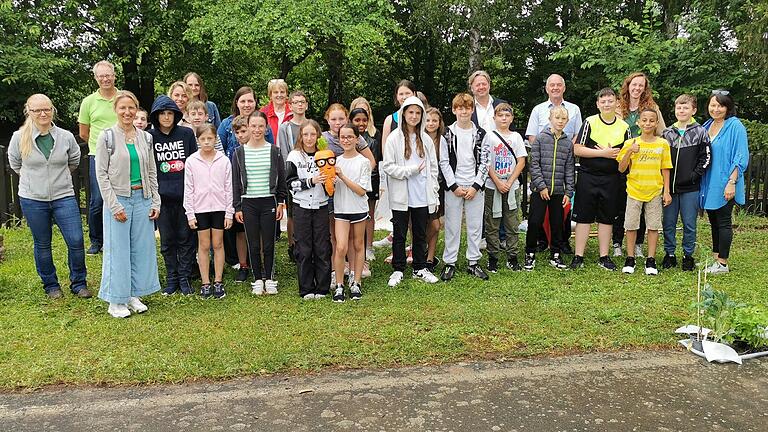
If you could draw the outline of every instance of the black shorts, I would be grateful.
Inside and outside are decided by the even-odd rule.
[[[198,231],[206,230],[210,228],[224,230],[225,211],[219,211],[217,212],[195,213],[195,217],[197,221]]]
[[[379,197],[380,183],[380,177],[377,175],[371,175],[371,186],[372,192],[366,192],[367,196],[369,200],[379,200],[380,196]]]
[[[366,213],[355,213],[351,214],[347,213],[346,214],[336,213],[334,215],[334,220],[341,220],[350,222],[350,224],[354,224],[366,221],[369,217],[369,215],[366,211]]]
[[[579,171],[576,184],[574,202],[572,213],[572,220],[577,223],[585,223],[590,224],[594,222],[602,224],[613,225],[617,214],[617,201],[622,183],[618,174],[614,175],[595,175]]]
[[[441,187],[438,193],[439,204],[437,210],[433,213],[429,214],[429,220],[434,220],[439,219],[444,216],[444,209],[445,191]]]

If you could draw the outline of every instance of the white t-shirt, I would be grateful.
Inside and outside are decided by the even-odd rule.
[[[494,170],[497,176],[502,179],[508,179],[515,170],[517,162],[516,158],[528,156],[524,142],[520,134],[516,132],[512,132],[508,135],[502,135],[513,151],[515,156],[495,133],[498,131],[491,131],[487,135],[490,144],[489,157],[489,171]],[[495,185],[489,174],[486,183],[486,188],[495,189]],[[512,189],[517,189],[519,186],[519,178],[512,184]]]
[[[474,142],[473,129],[463,129],[457,126],[455,128],[455,132],[457,143],[457,151],[456,149],[457,163],[455,173],[455,182],[460,186],[465,186],[472,185],[475,180],[476,174],[475,170],[476,166],[474,154]]]
[[[371,168],[369,160],[360,154],[351,158],[347,158],[343,155],[337,157],[335,166],[341,169],[342,173],[356,184],[360,186],[368,192],[372,192],[371,183]],[[334,213],[343,214],[353,214],[368,213],[368,199],[367,195],[358,195],[346,186],[344,182],[339,180],[335,184],[335,190],[333,199]]]
[[[427,184],[427,169],[425,168],[413,175],[407,178],[408,186],[408,206],[415,208],[424,207],[428,206],[426,190]],[[410,158],[406,160],[406,166],[418,166],[425,160],[418,155],[417,148],[415,140],[417,135],[411,134],[409,139],[411,148],[411,153]],[[425,146],[433,143],[423,143]]]

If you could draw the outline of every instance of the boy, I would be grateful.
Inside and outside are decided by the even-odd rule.
[[[627,202],[624,226],[626,230],[627,256],[622,272],[630,275],[635,269],[635,244],[640,223],[641,214],[644,209],[646,226],[648,230],[648,256],[645,263],[645,275],[658,275],[655,259],[655,255],[659,232],[662,228],[662,208],[672,202],[669,190],[669,171],[672,167],[669,144],[662,138],[656,136],[656,130],[659,119],[656,110],[647,108],[641,111],[638,123],[642,133],[639,137],[626,141],[617,158],[620,172],[630,171],[627,175]]]
[[[308,103],[306,95],[301,91],[294,91],[289,96],[288,100],[293,117],[288,121],[281,124],[278,129],[277,138],[283,158],[287,162],[289,153],[293,150],[294,145],[300,133],[300,126],[306,119],[305,115],[308,108]],[[288,248],[288,254],[290,262],[295,262],[293,230],[293,210],[292,195],[288,193],[287,200],[287,226]]]
[[[518,179],[525,165],[527,154],[522,137],[516,132],[510,131],[509,127],[513,119],[513,109],[508,103],[499,103],[494,110],[495,130],[488,135],[489,153],[488,178],[485,183],[486,188],[484,208],[489,272],[494,273],[498,272],[498,255],[501,250],[499,235],[499,228],[502,221],[507,235],[504,250],[507,262],[507,267],[513,270],[520,270],[517,254],[518,250],[518,196],[520,184]]]
[[[183,203],[185,166],[186,159],[197,150],[196,137],[191,128],[178,125],[184,114],[168,96],[161,95],[154,102],[149,116],[154,128],[150,132],[153,138],[154,156],[157,167],[157,180],[161,202],[160,215],[156,222],[161,241],[161,251],[166,265],[166,287],[162,290],[162,295],[170,295],[180,290],[183,295],[195,294],[189,281],[195,262],[196,247],[197,241],[195,233],[189,228]]]
[[[234,244],[239,266],[238,274],[235,278],[235,282],[242,283],[248,279],[249,269],[248,251],[244,228],[243,224],[233,220],[233,224],[231,229],[225,231],[225,243],[230,245]],[[232,129],[238,142],[239,146],[243,146],[250,140],[251,134],[248,124],[247,117],[241,115],[236,117],[232,122]],[[233,247],[229,246],[230,252]]]
[[[195,100],[188,103],[187,108],[187,116],[193,130],[202,125],[208,121],[208,109],[205,103],[199,100]],[[214,147],[218,151],[224,152],[220,137],[217,135],[216,141]]]
[[[569,115],[566,107],[558,106],[550,109],[550,126],[536,136],[531,145],[531,199],[530,204],[529,227],[539,227],[543,221],[547,210],[549,210],[550,230],[550,265],[558,269],[563,269],[567,267],[563,261],[560,248],[565,242],[563,226],[564,210],[573,195],[575,168],[572,140],[564,131],[569,119]],[[526,253],[524,269],[530,271],[534,269],[539,229],[530,229],[526,234]]]
[[[481,239],[484,204],[484,187],[488,170],[489,143],[484,129],[478,127],[471,121],[474,108],[474,98],[466,93],[459,93],[452,100],[452,112],[456,115],[457,121],[449,126],[445,133],[446,140],[441,143],[439,166],[446,184],[445,207],[445,247],[443,255],[444,267],[440,277],[444,281],[450,281],[454,275],[461,237],[462,212],[465,216],[467,229],[467,245],[466,256],[469,265],[467,270],[469,274],[484,280],[489,278],[478,262],[482,256],[479,248]]]
[[[571,264],[573,270],[584,266],[584,254],[592,222],[598,222],[599,266],[610,271],[618,269],[608,255],[612,233],[612,228],[617,211],[618,185],[620,181],[616,158],[622,145],[629,137],[629,128],[626,122],[616,116],[617,97],[613,89],[605,88],[598,92],[597,103],[599,114],[588,117],[582,126],[574,146],[574,155],[580,158],[580,163],[576,185],[575,201],[572,212],[572,218],[576,223],[575,255]]]
[[[692,256],[695,248],[697,215],[699,207],[699,198],[700,180],[710,164],[711,152],[710,141],[706,130],[693,119],[697,104],[695,96],[684,94],[675,99],[675,116],[678,121],[664,130],[662,136],[670,145],[672,164],[670,184],[671,204],[663,208],[663,223],[665,256],[662,263],[662,268],[666,269],[678,266],[675,254],[676,244],[676,227],[679,214],[683,224],[683,237],[682,246],[683,250],[682,271],[694,271],[695,262]]]

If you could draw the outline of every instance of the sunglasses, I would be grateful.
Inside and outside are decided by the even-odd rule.
[[[330,158],[317,160],[315,161],[318,168],[322,168],[323,167],[327,164],[331,166],[335,166],[336,160],[335,156]]]
[[[731,93],[727,90],[713,90],[711,93],[711,95],[720,96],[727,96]]]

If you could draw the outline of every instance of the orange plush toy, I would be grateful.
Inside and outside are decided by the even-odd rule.
[[[334,192],[334,182],[336,175],[335,167],[336,157],[333,151],[329,150],[320,150],[315,153],[314,160],[321,174],[325,174],[326,178],[324,184],[324,189],[328,196],[333,196]]]

